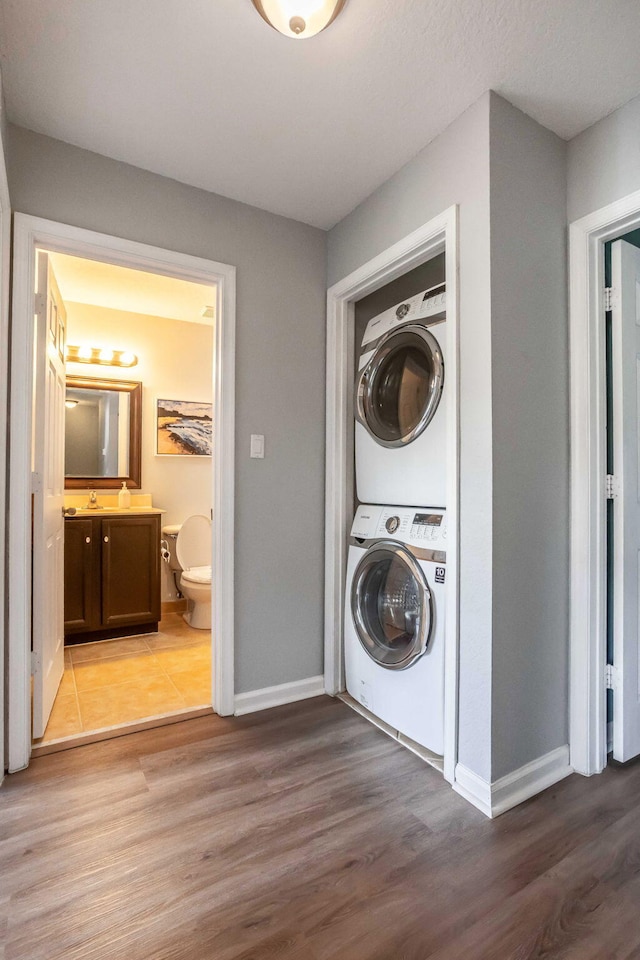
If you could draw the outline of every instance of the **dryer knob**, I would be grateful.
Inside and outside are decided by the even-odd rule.
[[[388,533],[392,534],[396,532],[400,524],[400,518],[397,516],[393,516],[388,518],[385,524],[385,527]]]

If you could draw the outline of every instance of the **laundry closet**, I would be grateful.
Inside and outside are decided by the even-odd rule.
[[[444,252],[354,303],[353,434],[354,464],[354,515],[349,537],[344,604],[344,653],[346,701],[391,735],[442,770],[444,747],[444,685],[447,530],[447,398],[444,389],[447,367],[446,351],[447,297]]]

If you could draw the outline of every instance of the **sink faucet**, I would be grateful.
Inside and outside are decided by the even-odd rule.
[[[85,509],[98,509],[97,495],[94,489],[90,489],[89,499]]]

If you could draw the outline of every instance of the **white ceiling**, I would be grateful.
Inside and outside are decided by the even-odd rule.
[[[214,320],[202,317],[202,312],[206,307],[215,305],[216,290],[200,284],[114,265],[57,253],[49,253],[51,263],[63,300],[139,314],[211,325]]]
[[[487,89],[493,89],[567,140],[640,92],[640,4],[635,0],[349,0],[342,15],[323,33],[307,41],[286,39],[266,25],[248,0],[0,0],[0,44],[8,117],[19,125],[165,175],[326,229],[339,220],[427,144]]]

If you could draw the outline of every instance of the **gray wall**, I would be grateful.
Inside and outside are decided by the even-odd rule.
[[[487,93],[417,156],[329,233],[329,283],[333,284],[453,204],[459,204],[461,441],[460,673],[459,760],[482,778],[491,779],[492,507],[491,356],[489,197],[489,115],[490,97]]]
[[[14,210],[237,266],[236,610],[236,692],[244,692],[322,673],[325,263],[325,234],[321,231],[9,125],[9,184]],[[266,458],[261,461],[248,458],[250,433],[266,434]]]
[[[640,189],[640,97],[637,97],[576,137],[569,143],[567,177],[568,193],[567,208],[569,223],[581,217],[628,195]]]
[[[493,645],[492,776],[493,780],[568,742],[567,717],[568,648],[569,426],[568,349],[566,288],[565,165],[566,143],[494,94],[491,99],[491,261],[493,461]]]

